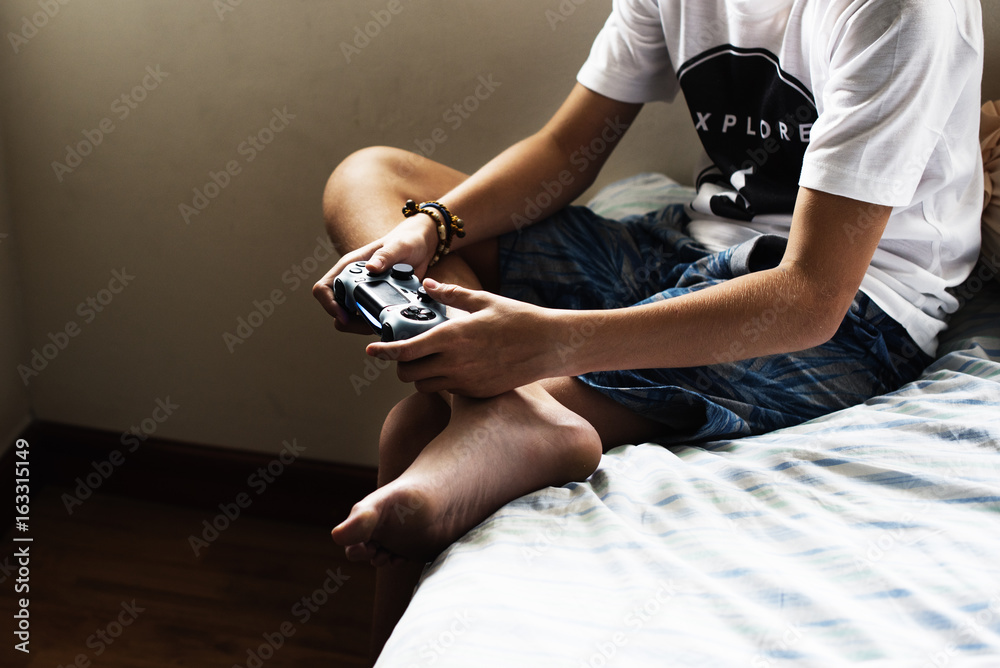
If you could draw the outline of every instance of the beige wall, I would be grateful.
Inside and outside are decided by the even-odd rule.
[[[266,451],[295,436],[308,455],[347,462],[375,463],[373,445],[385,410],[406,392],[389,369],[357,393],[350,376],[365,377],[363,339],[338,335],[308,290],[334,260],[314,264],[312,254],[325,255],[318,199],[330,170],[351,151],[377,142],[414,149],[440,127],[447,135],[432,156],[469,171],[542,122],[565,94],[607,12],[608,2],[586,2],[552,28],[545,9],[558,10],[558,2],[333,2],[313,0],[292,3],[245,0],[219,16],[220,2],[99,0],[66,4],[23,42],[0,44],[0,101],[24,284],[24,345],[6,344],[20,364],[29,364],[34,349],[54,357],[28,384],[38,417],[115,430],[155,423],[157,436]],[[277,291],[282,301],[246,341],[229,350],[222,337]],[[41,8],[37,0],[6,0],[0,8],[2,33],[16,32]],[[481,75],[500,84],[460,125],[444,111],[475,93]],[[202,189],[230,165],[235,173],[201,212],[185,220],[178,206],[195,206],[193,189]],[[677,161],[677,174],[685,178],[689,167],[674,157],[683,147],[645,156],[641,168],[663,168]],[[380,17],[385,25],[348,60],[341,47]],[[637,146],[664,129],[671,116],[650,114],[632,142]],[[245,143],[252,134],[268,141],[275,132],[261,151]],[[88,156],[67,156],[67,146],[82,144]],[[13,364],[5,365],[5,380],[20,383]],[[634,166],[621,162],[608,175],[623,174]],[[291,273],[305,262],[304,281]]]
[[[21,285],[19,259],[17,251],[18,237],[11,220],[7,188],[3,146],[0,140],[0,371],[0,440],[0,453],[4,450],[28,423],[30,418],[30,404],[27,390],[16,373],[10,373],[19,362],[18,357],[24,349],[24,333],[21,297]]]
[[[40,418],[116,430],[146,423],[158,436],[263,451],[278,450],[283,439],[296,437],[312,457],[371,465],[381,416],[406,390],[387,372],[368,367],[372,385],[355,390],[350,377],[365,378],[363,339],[337,335],[308,290],[333,260],[313,264],[312,256],[324,254],[318,196],[331,169],[348,153],[369,144],[428,147],[437,128],[448,137],[434,147],[433,157],[468,171],[538,126],[564,97],[610,7],[609,1],[393,2],[218,0],[214,3],[170,0],[93,0],[89,2],[6,0],[0,7],[0,101],[13,223],[0,221],[0,231],[16,230],[16,245],[2,244],[0,311],[5,323],[18,322],[9,248],[17,248],[23,282],[23,324],[0,335],[4,394],[14,397],[0,427],[11,428],[27,411],[16,364],[30,364],[33,349],[52,356],[29,384],[31,406]],[[657,105],[646,110],[602,175],[602,183],[637,171],[657,169],[687,181],[696,142],[686,110]],[[475,93],[481,76],[501,84],[459,123],[445,111]],[[255,299],[270,315],[230,352],[222,336],[255,311]],[[25,38],[10,40],[43,5],[59,9]],[[342,48],[367,27],[377,35],[346,56]],[[211,172],[223,186],[201,203],[192,192],[211,183]],[[258,151],[245,143],[250,135],[273,141]],[[179,205],[208,206],[185,221]],[[992,53],[992,89],[998,98],[996,53]],[[80,146],[87,156],[67,156],[67,145]],[[263,303],[275,294],[283,301],[270,307]],[[994,16],[991,40],[999,37]],[[297,265],[306,280],[294,280]]]
[[[986,49],[986,57],[983,87],[983,94],[984,100],[1000,100],[1000,4],[995,0],[981,0],[984,12],[984,26]]]

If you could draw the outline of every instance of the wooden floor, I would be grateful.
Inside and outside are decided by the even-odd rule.
[[[241,515],[196,557],[188,539],[203,532],[202,520],[213,520],[213,512],[97,493],[68,515],[60,496],[67,490],[49,484],[31,499],[30,587],[31,653],[27,656],[13,649],[11,613],[14,609],[16,569],[12,536],[5,535],[0,553],[0,604],[4,645],[0,651],[0,665],[56,668],[60,666],[154,668],[169,666],[215,667],[364,666],[375,574],[367,565],[348,564],[329,537],[329,526],[308,526]]]

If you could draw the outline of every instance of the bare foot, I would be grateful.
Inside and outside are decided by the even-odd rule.
[[[507,502],[541,488],[586,479],[598,466],[602,449],[599,436],[587,421],[564,407],[536,384],[484,400],[454,397],[450,424],[430,442],[404,473],[357,503],[346,520],[331,531],[335,541],[345,547],[349,560],[370,560],[378,566],[403,558],[416,561],[428,561]]]

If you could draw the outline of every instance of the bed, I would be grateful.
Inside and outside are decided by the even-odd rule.
[[[587,482],[540,490],[508,504],[460,539],[426,568],[409,607],[383,651],[377,667],[538,666],[576,668],[611,666],[826,666],[859,663],[875,666],[999,666],[1000,654],[1000,286],[989,264],[980,266],[959,293],[965,302],[941,342],[937,359],[920,378],[891,393],[805,424],[746,439],[668,448],[646,443],[612,449]],[[591,205],[609,217],[620,217],[691,197],[690,191],[657,175],[643,175],[603,190]]]

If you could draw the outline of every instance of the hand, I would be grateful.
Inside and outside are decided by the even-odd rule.
[[[475,291],[426,279],[423,284],[429,295],[450,308],[468,312],[452,317],[446,322],[410,339],[395,342],[370,344],[366,349],[369,355],[398,362],[397,375],[403,382],[413,382],[419,392],[449,391],[459,395],[482,398],[494,396],[546,377],[561,375],[555,352],[557,343],[551,333],[558,325],[553,311],[481,291]]]
[[[372,334],[371,328],[359,318],[352,317],[335,299],[333,286],[336,278],[351,262],[367,261],[366,268],[370,271],[381,271],[398,263],[410,264],[418,277],[423,276],[437,246],[437,235],[435,222],[424,213],[405,219],[385,236],[343,256],[313,287],[312,293],[327,312],[335,318],[335,325],[338,330],[357,333]]]

